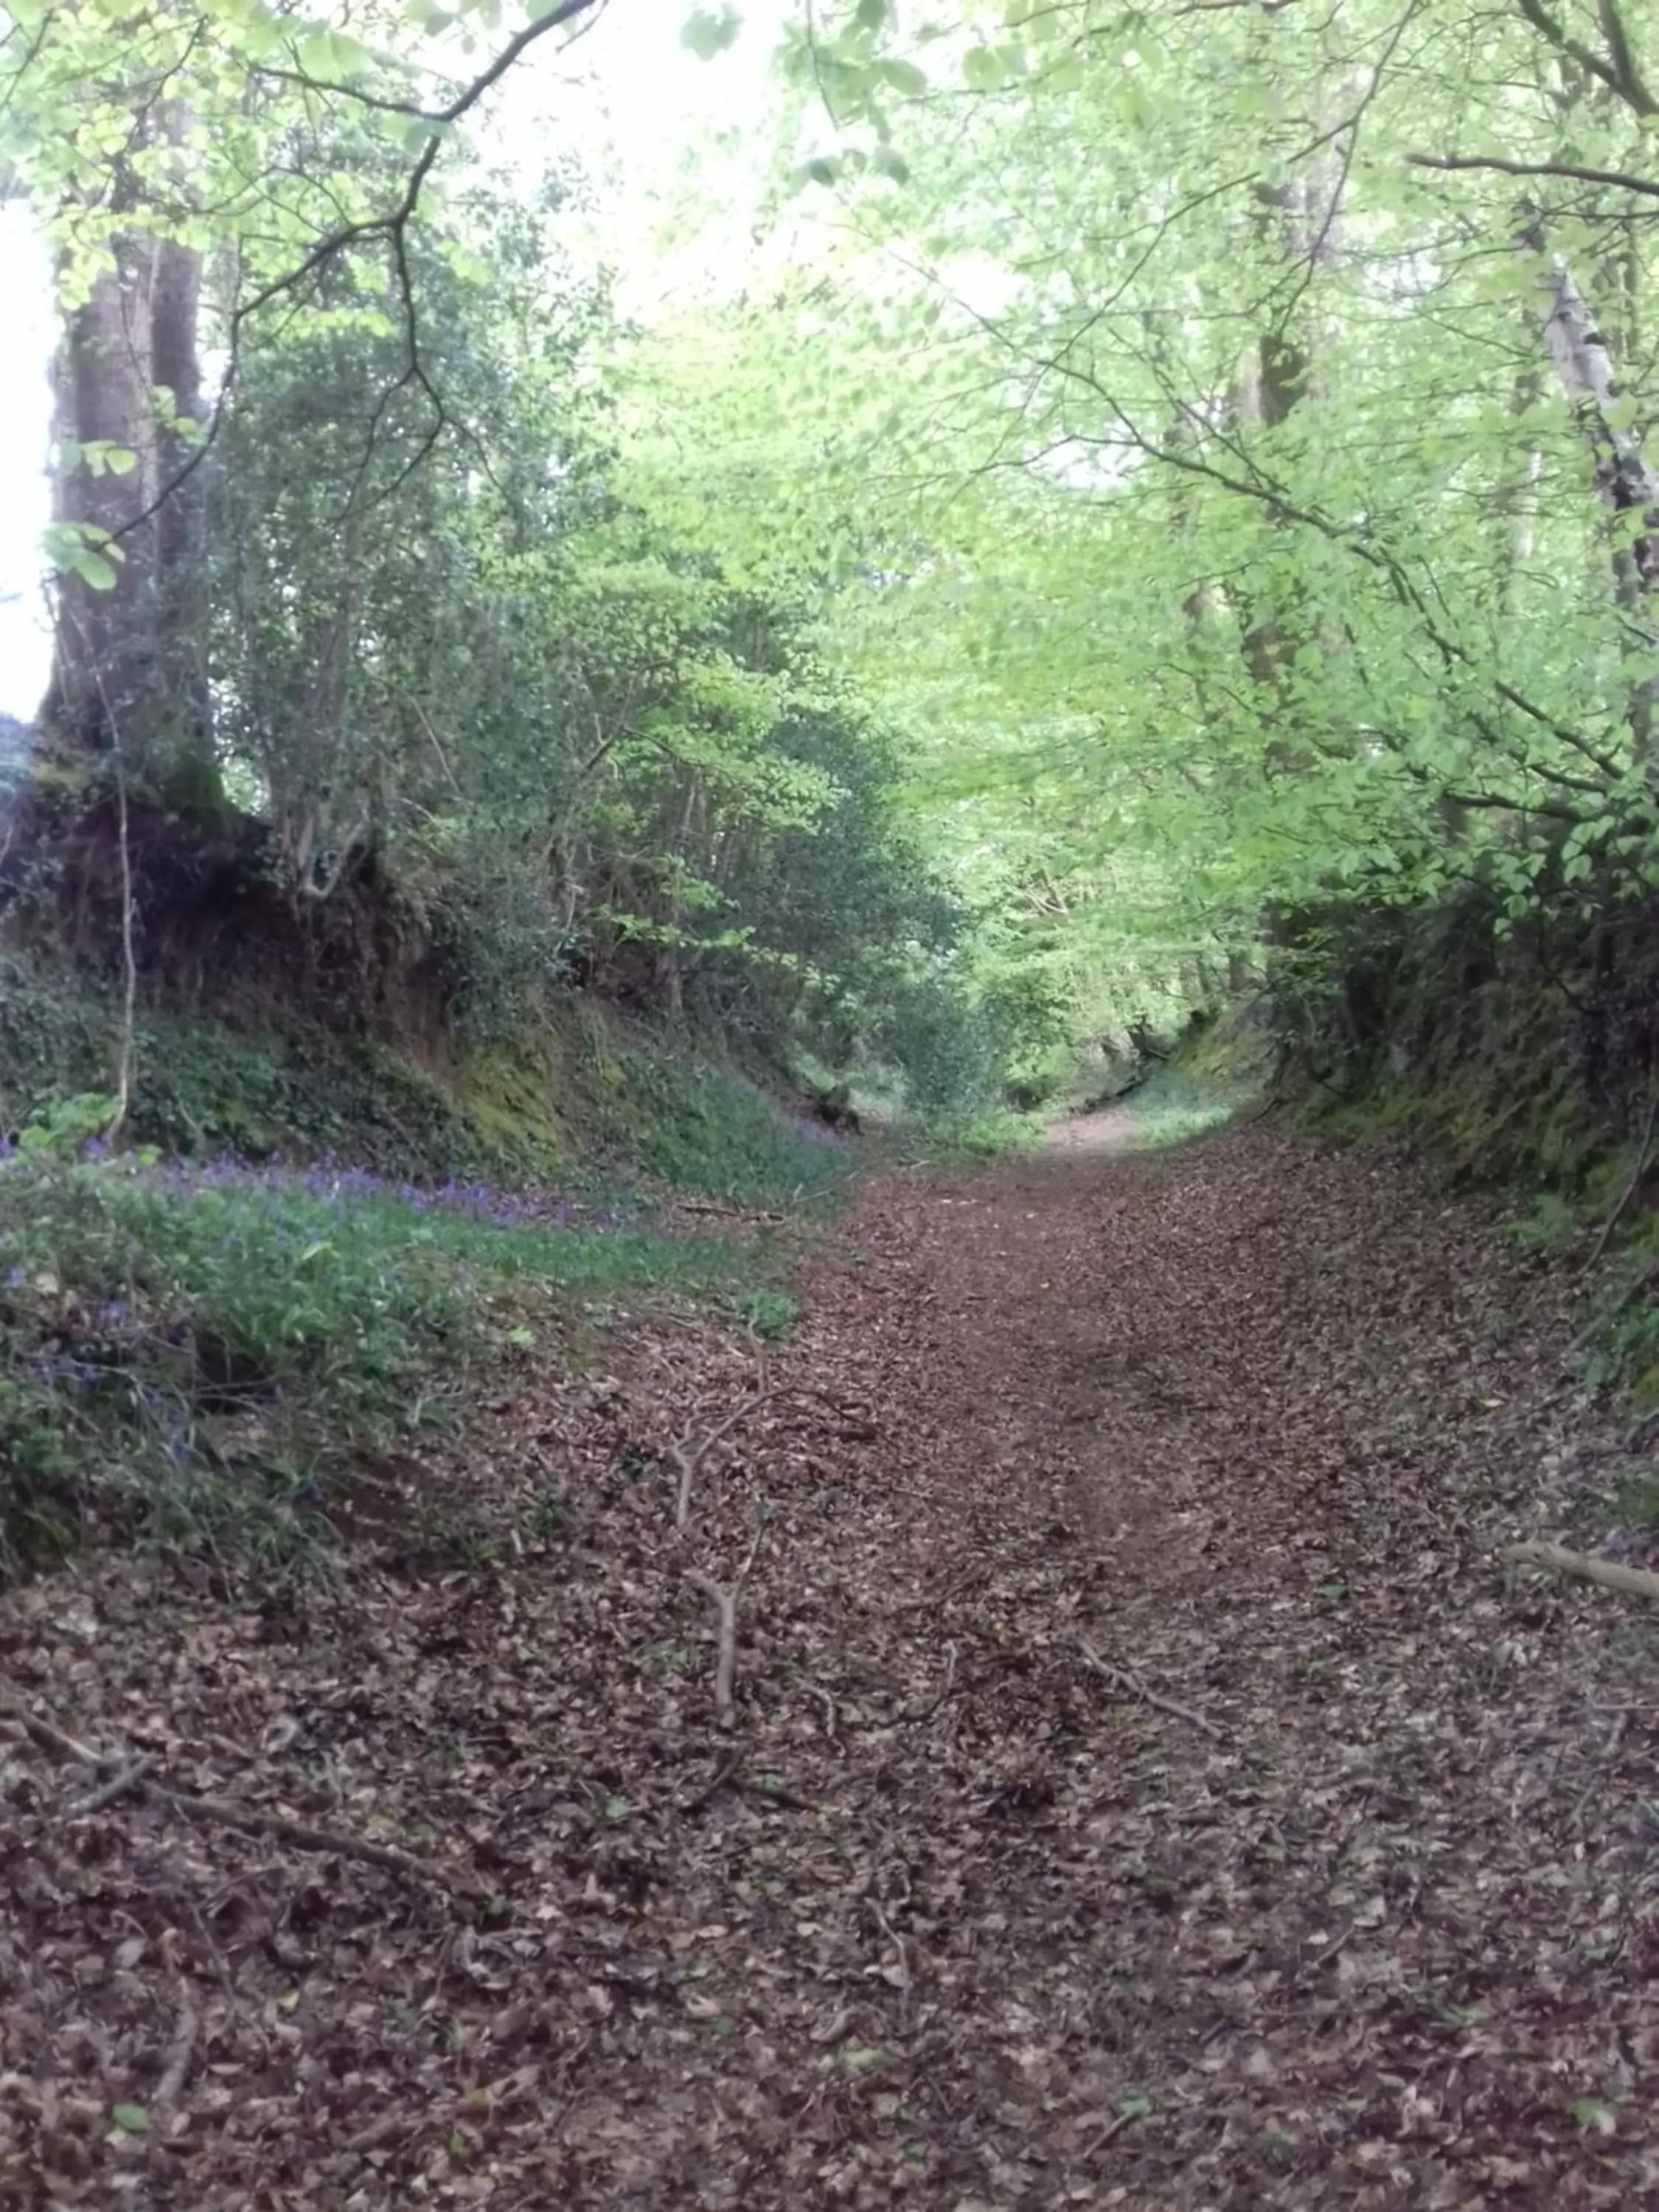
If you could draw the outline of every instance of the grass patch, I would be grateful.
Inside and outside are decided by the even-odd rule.
[[[1523,1251],[1542,1252],[1555,1249],[1570,1240],[1580,1226],[1579,1211],[1553,1190],[1534,1193],[1526,1209],[1507,1218],[1503,1224],[1504,1234]]]
[[[594,1315],[622,1300],[758,1301],[750,1325],[787,1326],[782,1293],[754,1285],[767,1251],[727,1237],[661,1236],[617,1215],[473,1185],[392,1186],[363,1171],[184,1167],[137,1155],[94,1160],[37,1152],[0,1164],[0,1567],[13,1572],[59,1558],[90,1535],[152,1542],[289,1563],[326,1543],[330,1478],[410,1429],[449,1419],[469,1370],[512,1352],[557,1345],[574,1303]]]
[[[1613,1518],[1621,1526],[1652,1530],[1659,1528],[1659,1478],[1635,1475],[1622,1484],[1613,1499]]]
[[[956,1113],[940,1111],[900,1126],[899,1156],[907,1162],[961,1167],[984,1163],[1017,1152],[1033,1149],[1040,1144],[1049,1116],[1040,1111],[1024,1112],[994,1107]]]
[[[617,1051],[614,1105],[604,1133],[620,1156],[678,1191],[722,1199],[738,1205],[811,1209],[829,1203],[842,1191],[856,1161],[851,1149],[807,1113],[789,1114],[769,1092],[729,1065],[660,1052],[631,1041]]]
[[[1176,1067],[1158,1066],[1126,1103],[1134,1129],[1127,1149],[1139,1151],[1169,1149],[1218,1129],[1232,1121],[1252,1094],[1249,1090],[1192,1076]]]

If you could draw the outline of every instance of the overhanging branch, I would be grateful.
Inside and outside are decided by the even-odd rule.
[[[528,24],[443,109],[428,112],[414,104],[392,104],[392,109],[433,125],[412,167],[398,204],[383,216],[343,222],[320,238],[295,266],[268,282],[234,308],[228,325],[225,372],[202,436],[181,465],[143,507],[112,534],[116,543],[143,527],[196,475],[216,444],[240,369],[243,336],[250,321],[281,299],[293,297],[338,257],[371,240],[382,240],[389,246],[405,313],[411,353],[416,338],[409,283],[405,235],[441,149],[444,133],[477,106],[532,44],[604,3],[602,0],[562,0],[560,4]],[[363,96],[347,85],[312,84],[312,89],[362,100]],[[425,378],[416,359],[399,380],[399,388]],[[441,407],[422,459],[441,428]]]

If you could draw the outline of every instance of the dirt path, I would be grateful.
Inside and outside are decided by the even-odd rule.
[[[114,1758],[148,1750],[170,1784],[424,1854],[435,1881],[185,1818],[153,1797],[69,1813],[88,1784],[14,1726],[0,1778],[0,2203],[191,2207],[817,2207],[1449,2208],[1659,2204],[1655,1632],[1626,1602],[1506,1582],[1490,1552],[1613,1448],[1553,1376],[1567,1336],[1555,1287],[1391,1163],[1239,1133],[1159,1158],[1077,1147],[957,1181],[896,1176],[873,1185],[821,1272],[799,1336],[757,1376],[745,1348],[637,1332],[607,1372],[504,1396],[465,1469],[473,1557],[361,1546],[337,1594],[260,1609],[112,1562],[5,1604],[0,1654],[16,1697]],[[717,1591],[737,1589],[731,1725],[717,1711]],[[156,2097],[189,2028],[182,2081]]]

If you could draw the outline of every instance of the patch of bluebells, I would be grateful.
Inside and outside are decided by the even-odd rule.
[[[281,1198],[295,1195],[320,1200],[334,1212],[343,1213],[355,1205],[391,1201],[420,1213],[452,1214],[504,1229],[550,1229],[574,1226],[601,1232],[627,1226],[627,1216],[618,1208],[586,1206],[563,1192],[536,1188],[514,1189],[453,1177],[436,1186],[386,1176],[325,1154],[307,1166],[249,1163],[227,1150],[200,1164],[122,1156],[129,1170],[139,1182],[185,1193],[212,1188]],[[94,1164],[112,1157],[107,1140],[93,1137],[81,1147],[82,1158]]]

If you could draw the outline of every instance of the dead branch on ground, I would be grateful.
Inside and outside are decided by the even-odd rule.
[[[1528,1565],[1659,1602],[1659,1573],[1542,1542],[1522,1542],[1504,1547],[1499,1556],[1505,1563]]]
[[[179,1988],[179,2013],[174,2032],[167,2052],[154,2100],[158,2107],[167,2107],[177,2102],[187,2080],[201,2022],[187,1979],[181,1975]]]
[[[1185,1721],[1220,1743],[1227,1741],[1224,1731],[1199,1711],[1153,1691],[1134,1673],[1106,1663],[1087,1643],[1079,1642],[1078,1648],[1085,1660],[1103,1679],[1158,1711]]]
[[[770,1394],[763,1388],[745,1399],[690,1450],[677,1442],[669,1443],[668,1451],[679,1474],[676,1505],[675,1527],[682,1532],[689,1523],[692,1489],[696,1474],[710,1451],[749,1413],[758,1409]]]
[[[737,1599],[753,1564],[764,1528],[764,1521],[757,1528],[746,1558],[730,1586],[720,1584],[697,1570],[688,1570],[687,1579],[708,1595],[717,1610],[717,1660],[714,1688],[716,1712],[720,1726],[729,1728],[736,1724],[733,1692],[736,1658]]]
[[[337,1854],[423,1881],[445,1881],[442,1870],[407,1852],[335,1832],[314,1828],[254,1808],[172,1789],[150,1780],[142,1769],[144,1759],[125,1762],[118,1757],[93,1750],[15,1699],[0,1699],[0,1714],[16,1720],[37,1746],[57,1756],[112,1778],[107,1790],[96,1790],[76,1810],[88,1811],[127,1792],[168,1808],[196,1823],[268,1836],[304,1850]]]
[[[155,1765],[154,1754],[143,1753],[122,1768],[108,1780],[70,1806],[67,1817],[74,1818],[88,1815],[105,1809],[145,1778]]]

